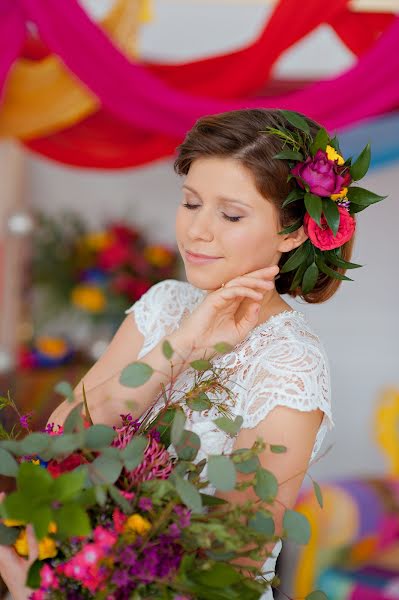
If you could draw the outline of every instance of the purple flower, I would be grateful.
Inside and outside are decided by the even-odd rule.
[[[175,523],[173,523],[169,526],[168,530],[169,534],[173,537],[179,537],[180,535],[180,530],[179,526]]]
[[[30,420],[33,414],[33,410],[29,412],[20,416],[20,425],[25,429],[29,429],[30,424]]]
[[[185,507],[180,505],[176,505],[174,508],[175,513],[180,517],[179,520],[179,526],[182,528],[188,527],[190,525],[191,521],[191,512]]]
[[[300,187],[305,188],[304,183],[308,185],[311,193],[324,197],[329,197],[340,192],[347,182],[347,178],[340,175],[341,169],[334,160],[329,160],[326,154],[323,150],[319,149],[316,153],[314,157],[310,156],[303,162],[298,163],[290,172],[295,176]]]
[[[148,511],[152,509],[153,504],[151,499],[146,497],[143,497],[139,499],[138,504],[139,508],[144,511]]]

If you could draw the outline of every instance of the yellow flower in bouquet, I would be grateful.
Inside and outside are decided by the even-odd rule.
[[[345,161],[343,157],[332,147],[332,146],[328,145],[326,146],[326,150],[327,158],[330,160],[337,161],[338,165],[343,165]]]
[[[90,232],[82,238],[80,242],[89,249],[98,252],[111,245],[115,239],[112,233],[106,231]]]
[[[330,195],[330,198],[335,201],[346,197],[348,190],[347,186],[346,188],[345,186],[339,193]]]
[[[43,539],[39,540],[38,545],[39,560],[42,560],[56,556],[58,551],[55,542],[52,538],[48,537],[44,537]],[[14,544],[15,549],[20,556],[29,556],[29,548],[27,538],[27,534],[26,529],[22,529],[17,539]],[[50,530],[54,531],[55,524],[50,524],[49,529]]]
[[[149,521],[137,513],[130,516],[127,520],[124,527],[126,531],[132,531],[141,535],[145,534],[151,527],[151,525]]]
[[[67,343],[61,338],[52,337],[48,336],[42,336],[37,339],[36,344],[37,349],[42,353],[52,358],[57,358],[64,355],[68,349]]]
[[[83,310],[94,313],[98,313],[103,311],[106,305],[106,299],[101,289],[93,285],[82,284],[75,287],[72,291],[72,301],[74,305]]]
[[[149,245],[144,250],[144,256],[147,261],[151,264],[156,267],[164,267],[168,266],[173,262],[174,256],[172,252],[167,248],[161,245]]]

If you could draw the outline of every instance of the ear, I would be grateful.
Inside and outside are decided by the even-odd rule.
[[[288,252],[300,246],[308,237],[304,230],[303,224],[299,229],[291,233],[282,235],[280,242],[278,246],[278,250],[282,253]]]

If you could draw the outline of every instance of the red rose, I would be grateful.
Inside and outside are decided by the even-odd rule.
[[[99,267],[105,270],[114,270],[127,264],[129,260],[131,252],[128,246],[120,241],[116,241],[111,245],[107,247],[99,253],[97,261]]]
[[[51,475],[55,478],[66,472],[71,471],[80,465],[87,463],[87,460],[82,456],[78,454],[72,454],[60,462],[52,460],[48,463],[47,468]]]
[[[310,217],[309,213],[306,213],[304,219],[304,231],[307,234],[313,245],[322,250],[331,250],[340,247],[350,239],[353,235],[355,230],[356,224],[355,220],[344,207],[338,206],[340,217],[339,229],[335,238],[323,214],[321,218],[321,227]]]
[[[123,243],[129,243],[134,241],[139,238],[139,234],[137,230],[132,227],[129,227],[121,223],[114,223],[109,230],[114,236],[117,240]]]

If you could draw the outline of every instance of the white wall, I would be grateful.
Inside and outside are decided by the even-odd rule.
[[[335,297],[324,305],[298,307],[306,314],[323,341],[330,358],[333,387],[333,405],[336,427],[328,440],[334,442],[333,450],[311,470],[319,480],[333,476],[382,471],[385,465],[372,439],[373,411],[378,394],[385,385],[399,385],[399,366],[398,267],[399,255],[396,231],[399,220],[399,206],[396,194],[399,182],[398,170],[392,167],[371,174],[364,185],[379,193],[391,195],[384,202],[358,215],[358,229],[354,261],[367,266],[353,271],[355,282],[345,282]],[[30,155],[28,162],[28,178],[27,193],[30,204],[55,214],[64,209],[79,210],[93,227],[98,227],[105,218],[129,216],[155,240],[169,243],[174,241],[174,212],[179,200],[179,180],[173,173],[171,160],[164,160],[142,168],[111,173],[69,168]],[[251,38],[260,27],[268,9],[259,5],[235,6],[215,2],[204,5],[158,0],[157,20],[142,31],[142,50],[148,55],[177,60],[238,46]],[[279,64],[279,74],[290,76],[333,74],[351,63],[352,58],[327,28],[321,28],[288,53]],[[298,309],[296,301],[290,303]]]

